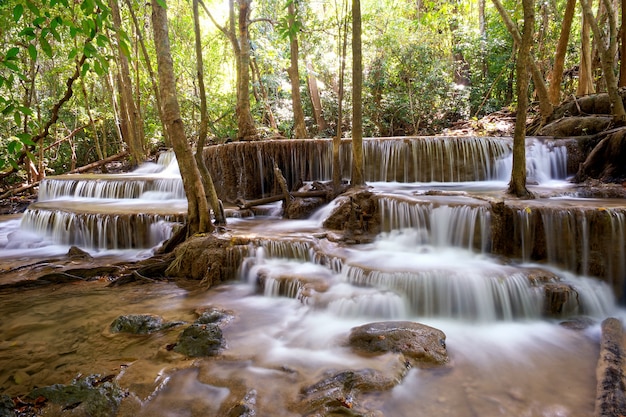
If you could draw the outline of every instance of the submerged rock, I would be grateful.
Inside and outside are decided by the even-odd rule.
[[[126,393],[113,380],[113,376],[103,377],[99,375],[90,375],[90,376],[72,381],[72,383],[68,385],[57,384],[50,386],[35,389],[28,394],[28,398],[34,398],[43,397],[55,404],[62,406],[64,410],[72,410],[72,415],[95,417],[111,417],[116,415],[119,406]]]
[[[224,341],[222,332],[219,326],[213,323],[205,324],[195,323],[185,329],[179,337],[178,341],[172,350],[190,357],[217,356],[224,346]]]
[[[374,322],[353,328],[349,336],[348,344],[355,350],[366,353],[379,353],[392,352],[401,353],[413,364],[418,366],[433,365],[442,365],[448,362],[448,356],[445,342],[446,336],[442,331],[419,323],[405,321]]]
[[[6,395],[0,395],[0,417],[15,417],[14,404],[14,403],[10,397]]]
[[[113,333],[148,334],[149,334],[174,327],[182,324],[182,322],[164,322],[162,318],[155,315],[143,314],[141,315],[126,315],[120,316],[113,321],[110,326],[110,331]]]

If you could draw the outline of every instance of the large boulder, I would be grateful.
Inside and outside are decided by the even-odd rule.
[[[449,361],[445,342],[446,336],[442,331],[419,323],[404,321],[390,321],[388,322],[379,322],[366,324],[352,329],[348,341],[349,346],[357,351],[367,353],[381,353],[392,352],[401,353],[414,365],[424,367],[424,366],[443,365]]]
[[[159,316],[147,314],[141,314],[139,315],[123,315],[116,318],[110,325],[110,331],[113,333],[147,334],[149,334],[170,328],[182,324],[182,322],[164,322],[162,318]]]
[[[224,345],[224,341],[221,329],[217,324],[212,323],[206,324],[194,323],[183,331],[173,349],[175,351],[190,357],[194,357],[215,356],[219,354]]]

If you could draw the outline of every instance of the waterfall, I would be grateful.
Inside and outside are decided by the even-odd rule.
[[[445,199],[437,205],[428,200],[422,201],[401,200],[387,196],[381,196],[379,200],[379,209],[381,214],[382,228],[384,232],[408,228],[417,230],[418,240],[415,244],[424,245],[431,245],[439,247],[464,247],[470,250],[477,250],[481,252],[488,252],[490,245],[490,213],[489,206],[482,204],[471,206],[478,203],[474,200],[468,200],[466,205],[453,205],[445,204]]]

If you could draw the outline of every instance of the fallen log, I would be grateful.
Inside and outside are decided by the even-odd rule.
[[[597,382],[595,408],[594,417],[617,417],[626,415],[626,380],[624,372],[624,332],[621,321],[615,318],[608,318],[602,322],[602,334],[599,359],[596,371]]]
[[[129,151],[122,151],[122,152],[84,166],[75,169],[68,172],[68,174],[81,173],[85,172],[103,165],[107,163],[112,162],[127,156]]]
[[[285,199],[285,195],[281,194],[254,200],[247,201],[240,198],[236,201],[236,205],[241,209],[248,209],[257,206],[271,203],[283,200]],[[313,191],[297,192],[293,192],[289,193],[290,196],[296,198],[319,197],[325,197],[328,195],[328,191],[320,190],[311,190]]]

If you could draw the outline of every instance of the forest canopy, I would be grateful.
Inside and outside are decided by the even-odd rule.
[[[152,36],[151,2],[87,0],[0,0],[0,166],[3,189],[13,184],[39,181],[46,175],[63,173],[92,162],[127,153],[135,164],[141,162],[148,154],[162,146],[170,146],[159,97],[156,50]],[[166,7],[178,100],[187,138],[194,144],[201,134],[203,115],[206,122],[207,143],[268,138],[351,136],[351,49],[351,6],[347,0],[201,0],[199,6],[197,30],[203,66],[198,66],[193,7],[191,1],[157,0],[158,5]],[[524,16],[520,1],[459,0],[449,1],[361,0],[363,87],[362,129],[365,137],[439,134],[459,120],[474,120],[503,109],[515,110],[515,68],[519,44],[503,16],[521,31]],[[607,91],[606,59],[623,87],[626,77],[619,74],[618,36],[625,36],[618,21],[620,8],[616,0],[549,0],[536,3],[533,54],[535,67],[528,95],[532,106],[541,103],[542,87],[549,90],[551,107],[570,96]],[[582,13],[584,4],[592,14]]]

